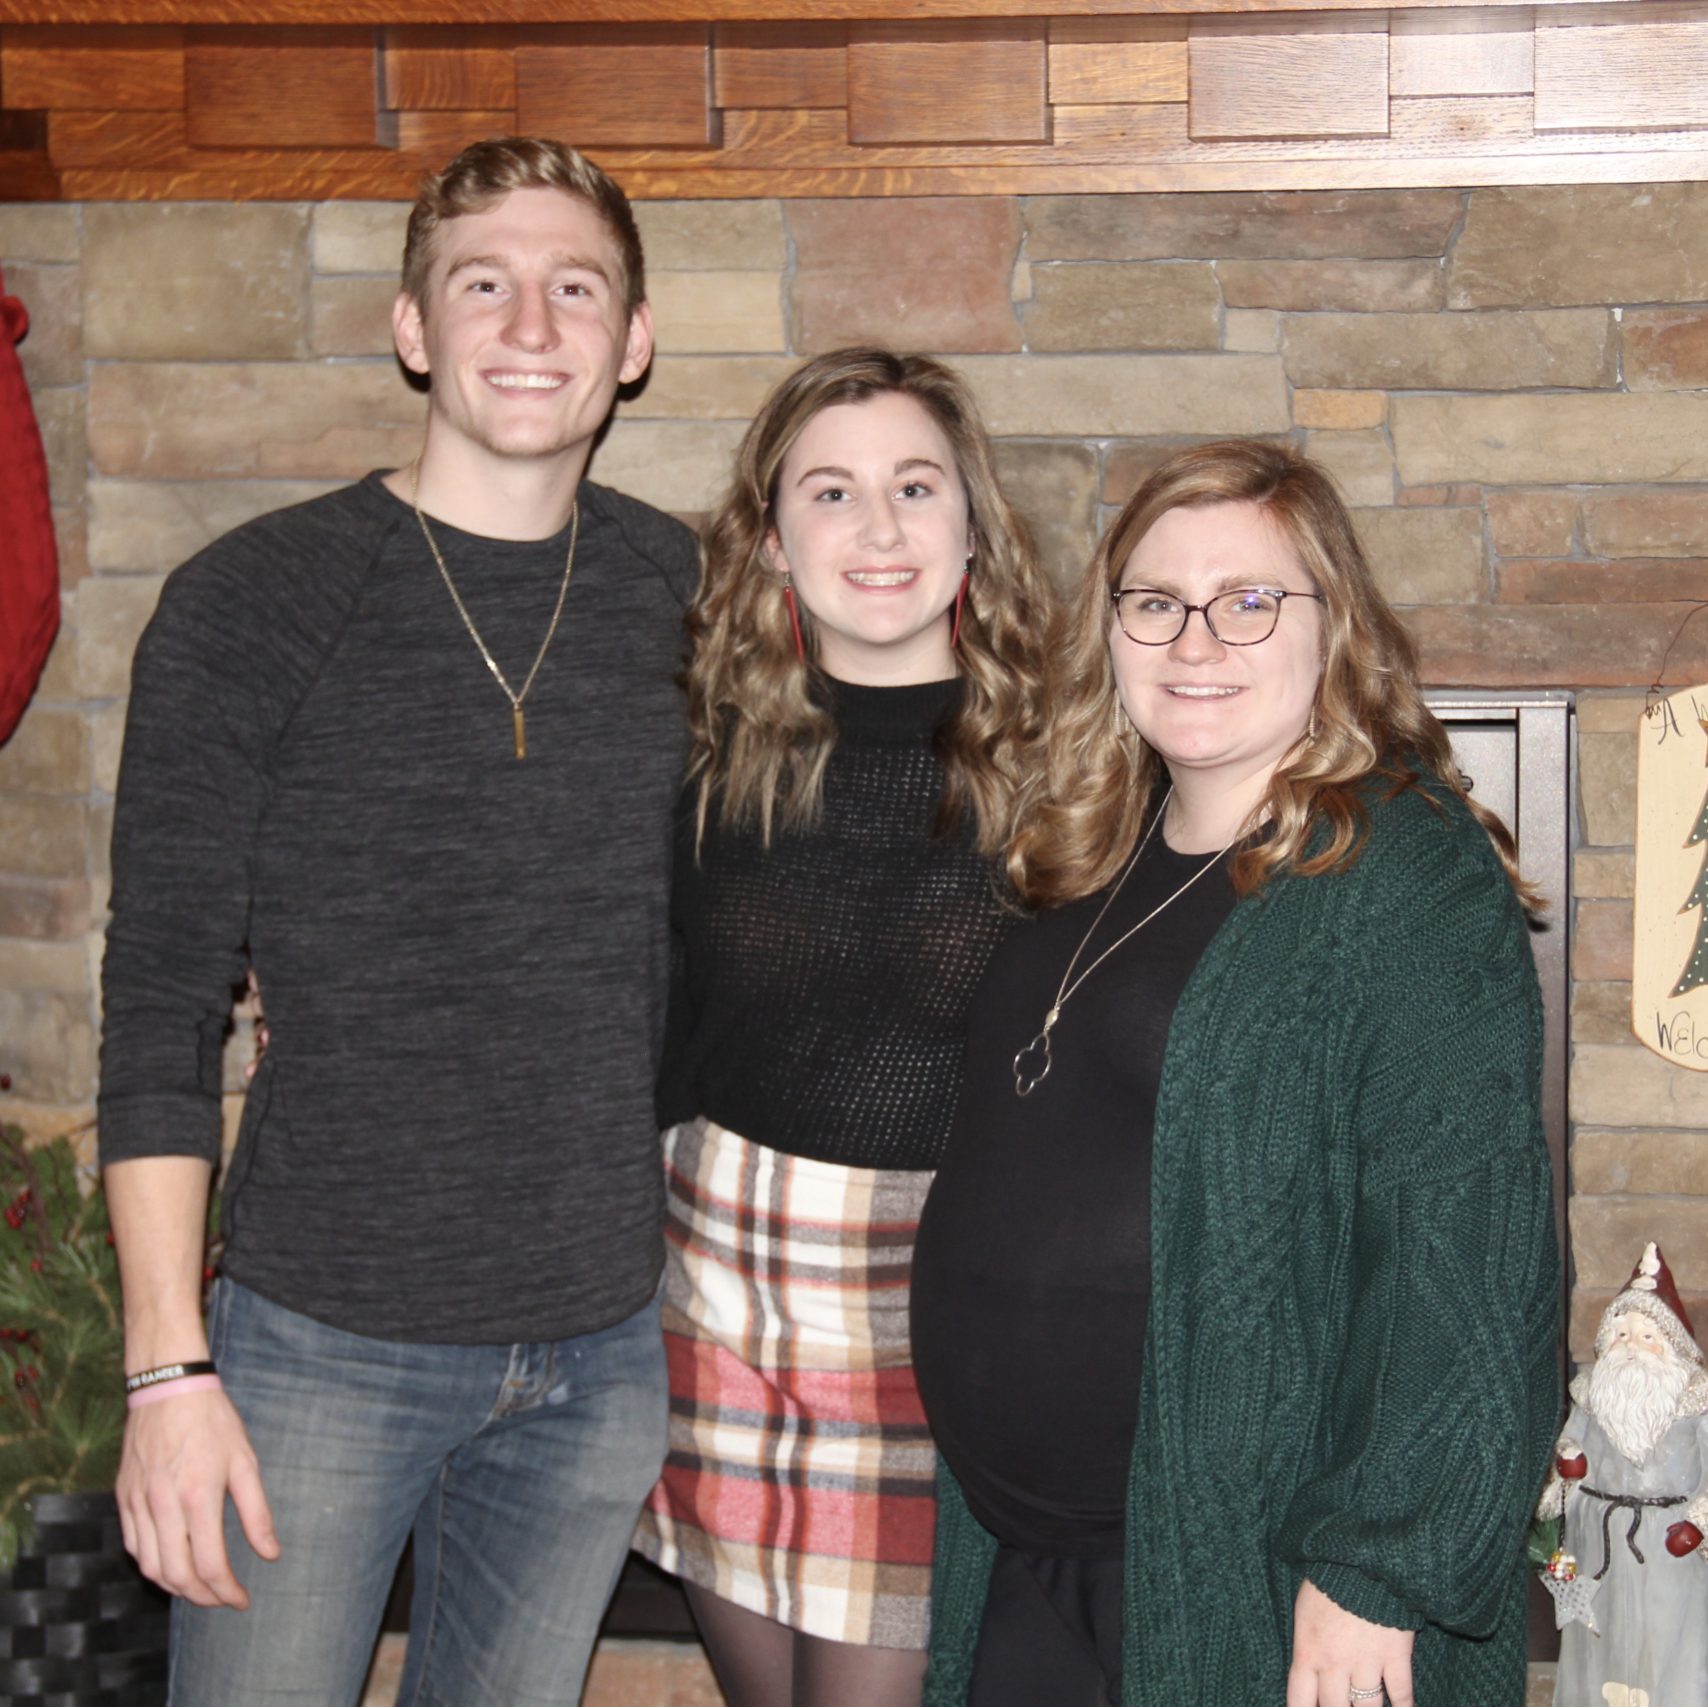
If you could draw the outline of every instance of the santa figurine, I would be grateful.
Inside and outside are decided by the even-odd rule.
[[[1708,1387],[1708,1367],[1661,1252],[1650,1242],[1630,1279],[1602,1315],[1595,1343],[1596,1362],[1570,1384],[1573,1403],[1537,1515],[1563,1518],[1561,1548],[1543,1574],[1562,1632],[1555,1707],[1708,1707]]]

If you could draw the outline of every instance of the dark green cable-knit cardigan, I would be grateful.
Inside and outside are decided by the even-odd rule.
[[[1313,878],[1280,878],[1234,909],[1191,978],[1173,1019],[1157,1110],[1153,1171],[1153,1293],[1127,1502],[1123,1707],[1282,1707],[1290,1658],[1292,1607],[1302,1576],[1363,1619],[1414,1630],[1417,1707],[1519,1707],[1524,1695],[1524,1535],[1558,1420],[1557,1271],[1549,1161],[1540,1120],[1541,1004],[1523,917],[1484,833],[1463,807],[1408,794],[1371,802],[1369,843],[1350,870]],[[995,1543],[942,1472],[927,1707],[964,1702]]]

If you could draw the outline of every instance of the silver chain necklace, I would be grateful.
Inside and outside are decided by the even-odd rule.
[[[412,469],[411,504],[430,551],[464,625],[489,670],[510,703],[513,717],[513,745],[515,758],[521,760],[527,756],[525,713],[522,706],[532,687],[557,629],[564,608],[574,564],[579,527],[579,501],[572,503],[570,538],[563,578],[547,631],[520,690],[513,690],[466,609],[418,501],[420,461],[418,457]]]
[[[1239,839],[1240,832],[1164,900],[1109,945],[1075,979],[1074,970],[1096,930],[1136,866],[1162,820],[1173,792],[1170,787],[1133,855],[1073,953],[1039,1033],[1012,1058],[1015,1093],[1023,1099],[1048,1077],[1053,1065],[1051,1033],[1061,1017],[1063,1007],[1098,966],[1207,874]]]

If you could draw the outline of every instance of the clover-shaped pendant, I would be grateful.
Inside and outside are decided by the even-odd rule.
[[[1059,1017],[1059,1005],[1050,1009],[1040,1033],[1013,1057],[1013,1072],[1016,1094],[1021,1097],[1029,1096],[1048,1076],[1053,1065],[1050,1033]]]

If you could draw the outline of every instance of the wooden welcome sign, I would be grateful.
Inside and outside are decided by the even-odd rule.
[[[1639,1040],[1667,1060],[1694,1070],[1708,1072],[1708,687],[1687,688],[1652,704],[1640,719],[1635,874],[1632,1028]]]

